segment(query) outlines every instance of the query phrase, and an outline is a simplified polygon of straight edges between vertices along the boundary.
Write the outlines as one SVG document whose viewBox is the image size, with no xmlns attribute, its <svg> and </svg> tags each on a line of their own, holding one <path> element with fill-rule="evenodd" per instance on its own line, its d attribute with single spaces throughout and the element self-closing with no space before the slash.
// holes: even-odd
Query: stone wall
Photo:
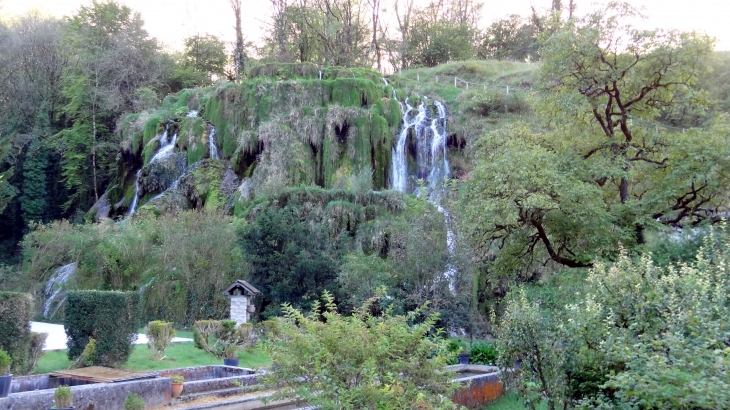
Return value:
<svg viewBox="0 0 730 410">
<path fill-rule="evenodd" d="M 169 378 L 157 378 L 115 383 L 98 383 L 71 387 L 73 394 L 73 404 L 76 410 L 123 410 L 123 404 L 129 392 L 139 394 L 143 399 L 147 408 L 154 408 L 163 406 L 169 403 L 171 399 L 171 382 Z M 11 394 L 6 399 L 0 399 L 0 410 L 49 410 L 53 404 L 54 389 L 38 391 L 33 391 Z"/>
<path fill-rule="evenodd" d="M 248 306 L 248 296 L 229 296 L 231 305 L 230 306 L 230 319 L 236 321 L 239 325 L 243 323 L 247 323 L 250 317 L 250 315 L 247 310 Z"/>
</svg>

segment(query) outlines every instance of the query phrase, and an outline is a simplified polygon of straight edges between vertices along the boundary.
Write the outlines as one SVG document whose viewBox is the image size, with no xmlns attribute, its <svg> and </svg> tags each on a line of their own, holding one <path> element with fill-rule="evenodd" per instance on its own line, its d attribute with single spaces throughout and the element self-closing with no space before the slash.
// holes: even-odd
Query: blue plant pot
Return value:
<svg viewBox="0 0 730 410">
<path fill-rule="evenodd" d="M 469 362 L 469 355 L 468 353 L 466 354 L 459 354 L 459 364 L 462 365 L 467 365 Z"/>
<path fill-rule="evenodd" d="M 239 358 L 232 359 L 224 358 L 224 365 L 229 366 L 238 367 L 239 365 Z"/>
<path fill-rule="evenodd" d="M 6 374 L 8 375 L 0 376 L 0 398 L 3 398 L 8 396 L 10 392 L 11 385 L 12 379 L 12 374 Z"/>
</svg>

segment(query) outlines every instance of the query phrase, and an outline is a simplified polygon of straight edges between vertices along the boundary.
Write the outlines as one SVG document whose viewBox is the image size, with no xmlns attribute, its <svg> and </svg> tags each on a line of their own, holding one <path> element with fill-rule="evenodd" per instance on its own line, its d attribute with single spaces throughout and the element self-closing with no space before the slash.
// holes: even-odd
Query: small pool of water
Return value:
<svg viewBox="0 0 730 410">
<path fill-rule="evenodd" d="M 466 370 L 468 371 L 458 372 L 457 373 L 458 378 L 464 378 L 468 377 L 479 376 L 492 373 L 493 372 L 485 372 L 470 370 Z"/>
</svg>

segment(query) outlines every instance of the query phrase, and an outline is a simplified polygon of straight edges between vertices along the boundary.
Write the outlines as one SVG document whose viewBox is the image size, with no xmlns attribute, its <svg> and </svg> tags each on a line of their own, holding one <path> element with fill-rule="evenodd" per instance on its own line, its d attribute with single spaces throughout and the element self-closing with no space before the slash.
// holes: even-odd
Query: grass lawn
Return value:
<svg viewBox="0 0 730 410">
<path fill-rule="evenodd" d="M 523 405 L 520 400 L 518 396 L 510 393 L 497 400 L 490 404 L 484 407 L 482 410 L 527 410 L 528 408 Z M 547 403 L 545 401 L 538 406 L 537 407 L 538 410 L 542 410 L 547 409 Z"/>
<path fill-rule="evenodd" d="M 121 368 L 136 371 L 162 370 L 166 369 L 217 364 L 222 364 L 223 360 L 196 348 L 192 342 L 174 343 L 165 351 L 166 358 L 160 361 L 153 360 L 148 349 L 147 345 L 136 345 L 129 359 Z M 37 366 L 34 370 L 36 375 L 69 368 L 73 362 L 67 359 L 67 352 L 65 350 L 47 352 L 41 357 Z M 252 368 L 257 368 L 270 365 L 271 361 L 258 347 L 253 353 L 239 352 L 240 366 Z M 178 337 L 192 337 L 192 332 L 179 331 Z"/>
</svg>

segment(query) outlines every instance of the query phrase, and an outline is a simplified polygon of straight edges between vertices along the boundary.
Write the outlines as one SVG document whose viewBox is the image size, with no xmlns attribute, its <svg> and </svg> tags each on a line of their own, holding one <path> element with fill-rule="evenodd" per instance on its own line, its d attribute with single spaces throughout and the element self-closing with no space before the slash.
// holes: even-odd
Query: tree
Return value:
<svg viewBox="0 0 730 410">
<path fill-rule="evenodd" d="M 300 306 L 313 300 L 324 290 L 336 291 L 335 280 L 338 269 L 338 257 L 335 246 L 329 240 L 323 224 L 314 224 L 301 220 L 296 209 L 289 207 L 278 209 L 270 207 L 260 213 L 252 224 L 244 226 L 239 232 L 239 245 L 251 266 L 250 281 L 262 291 L 261 311 L 265 317 L 277 315 L 281 304 L 288 303 Z"/>
<path fill-rule="evenodd" d="M 548 260 L 567 267 L 589 267 L 596 257 L 614 255 L 620 243 L 629 248 L 642 245 L 644 228 L 665 226 L 684 227 L 694 225 L 704 220 L 715 221 L 726 208 L 729 163 L 726 158 L 730 136 L 727 119 L 719 115 L 711 127 L 674 133 L 660 127 L 643 127 L 642 121 L 654 120 L 663 108 L 672 106 L 680 98 L 694 98 L 691 87 L 704 72 L 704 62 L 712 52 L 712 41 L 703 34 L 638 30 L 622 23 L 637 13 L 630 5 L 611 3 L 606 10 L 567 23 L 552 34 L 545 32 L 538 95 L 538 113 L 545 122 L 547 131 L 542 134 L 513 126 L 483 138 L 474 175 L 467 184 L 464 206 L 465 215 L 474 218 L 467 224 L 469 234 L 485 259 L 495 258 L 491 265 L 497 274 L 526 274 Z"/>
<path fill-rule="evenodd" d="M 288 305 L 281 307 L 285 314 L 276 327 L 278 336 L 268 345 L 273 364 L 271 372 L 267 374 L 265 384 L 277 389 L 273 397 L 293 399 L 324 409 L 356 409 L 411 408 L 456 409 L 450 398 L 455 385 L 450 381 L 454 374 L 444 369 L 446 362 L 444 340 L 430 337 L 438 318 L 437 314 L 430 315 L 421 323 L 416 322 L 423 310 L 417 310 L 405 316 L 397 316 L 387 312 L 379 317 L 370 313 L 379 299 L 371 299 L 349 316 L 339 315 L 333 297 L 325 292 L 322 297 L 324 303 L 316 301 L 307 315 Z M 355 337 L 358 343 L 342 343 Z"/>
<path fill-rule="evenodd" d="M 82 6 L 76 14 L 68 20 L 64 41 L 69 53 L 75 57 L 75 64 L 66 70 L 63 82 L 63 93 L 68 102 L 62 109 L 71 126 L 57 133 L 53 142 L 62 154 L 63 162 L 63 178 L 66 185 L 73 193 L 64 206 L 67 210 L 71 205 L 89 206 L 89 193 L 93 193 L 93 199 L 98 200 L 102 189 L 110 175 L 117 146 L 111 131 L 117 116 L 121 111 L 132 108 L 135 90 L 141 86 L 156 81 L 154 63 L 157 57 L 157 43 L 148 37 L 139 14 L 113 1 L 102 2 L 93 0 L 90 6 Z"/>
<path fill-rule="evenodd" d="M 598 263 L 589 273 L 578 296 L 579 301 L 552 312 L 537 301 L 529 301 L 522 288 L 508 297 L 503 315 L 496 329 L 501 366 L 514 367 L 516 362 L 522 365 L 505 374 L 508 389 L 515 389 L 532 408 L 546 397 L 550 409 L 562 403 L 580 408 L 678 408 L 711 409 L 722 407 L 730 401 L 730 379 L 724 370 L 729 364 L 727 342 L 730 338 L 727 267 L 728 261 L 728 230 L 723 223 L 707 235 L 695 261 L 662 267 L 655 266 L 649 253 L 635 259 L 622 251 L 613 264 Z"/>
<path fill-rule="evenodd" d="M 244 51 L 244 41 L 241 23 L 241 0 L 229 0 L 232 10 L 234 14 L 236 23 L 235 24 L 236 41 L 233 55 L 233 59 L 235 68 L 235 76 L 234 81 L 240 81 L 243 72 L 245 68 L 244 65 L 245 58 Z"/>
<path fill-rule="evenodd" d="M 430 3 L 422 8 L 415 8 L 413 4 L 405 1 L 403 15 L 399 14 L 398 3 L 396 3 L 396 11 L 402 43 L 399 47 L 402 61 L 401 68 L 407 68 L 411 66 L 426 66 L 430 67 L 450 61 L 467 59 L 474 56 L 475 47 L 479 32 L 477 25 L 479 15 L 483 4 L 474 0 L 438 0 Z"/>
<path fill-rule="evenodd" d="M 479 58 L 508 59 L 519 61 L 534 61 L 539 59 L 538 48 L 538 29 L 533 23 L 532 19 L 526 19 L 518 15 L 511 15 L 508 17 L 495 22 L 487 28 L 483 41 L 479 49 Z"/>
<path fill-rule="evenodd" d="M 205 35 L 196 35 L 185 39 L 185 51 L 184 53 L 186 66 L 193 69 L 193 71 L 205 74 L 209 79 L 214 76 L 222 77 L 225 73 L 225 66 L 227 62 L 227 58 L 225 52 L 225 43 L 217 37 L 212 35 L 207 34 Z"/>
</svg>

